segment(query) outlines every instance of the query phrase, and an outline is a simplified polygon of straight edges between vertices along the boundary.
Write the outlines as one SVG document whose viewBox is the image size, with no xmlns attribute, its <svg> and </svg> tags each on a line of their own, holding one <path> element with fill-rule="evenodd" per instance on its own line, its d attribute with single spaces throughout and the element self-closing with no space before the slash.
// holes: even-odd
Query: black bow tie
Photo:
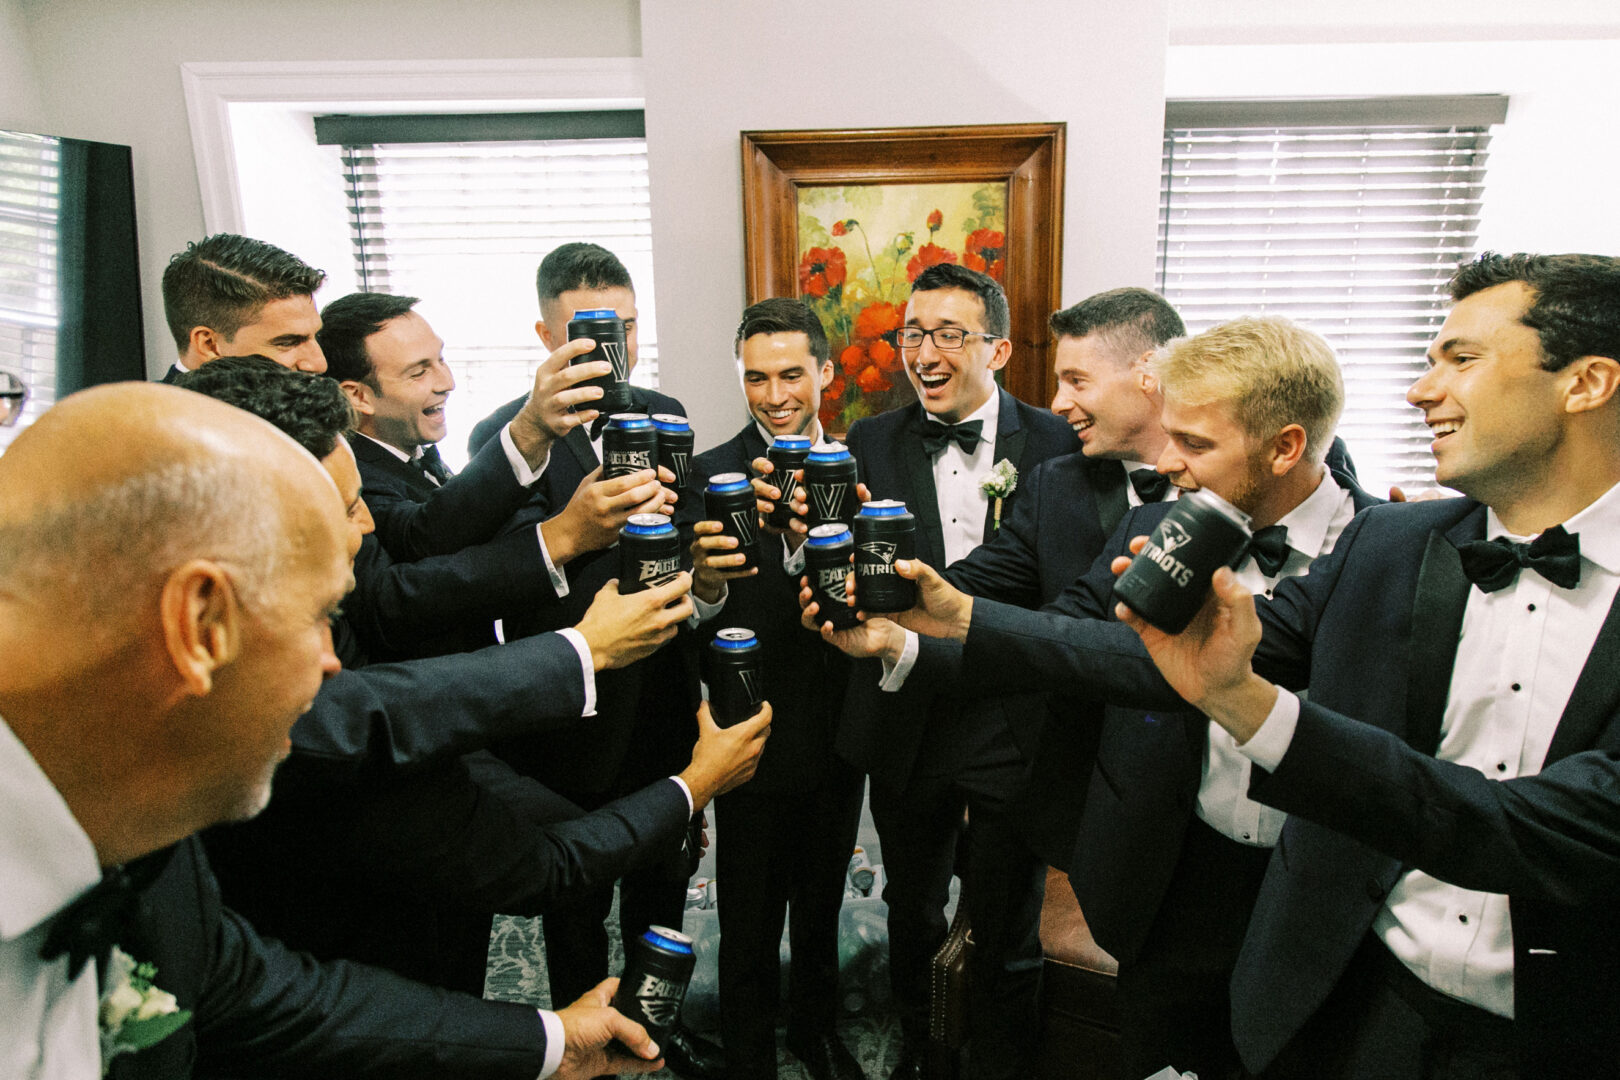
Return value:
<svg viewBox="0 0 1620 1080">
<path fill-rule="evenodd" d="M 925 418 L 918 420 L 916 430 L 924 449 L 930 456 L 939 453 L 953 440 L 967 454 L 972 454 L 981 440 L 983 425 L 981 420 L 968 421 L 953 425 L 948 425 Z"/>
<path fill-rule="evenodd" d="M 611 417 L 605 413 L 600 415 L 589 424 L 588 435 L 593 443 L 600 439 L 603 431 L 610 421 Z"/>
<path fill-rule="evenodd" d="M 1129 471 L 1128 478 L 1132 487 L 1144 505 L 1162 501 L 1170 487 L 1169 477 L 1151 468 L 1141 468 Z"/>
<path fill-rule="evenodd" d="M 1560 525 L 1547 530 L 1527 545 L 1503 537 L 1458 545 L 1464 575 L 1483 592 L 1490 593 L 1513 585 L 1522 567 L 1534 570 L 1551 583 L 1565 589 L 1574 589 L 1580 581 L 1580 560 L 1578 534 L 1570 534 Z"/>
<path fill-rule="evenodd" d="M 422 455 L 412 460 L 412 464 L 437 483 L 442 485 L 451 478 L 452 473 L 443 462 L 436 445 L 429 445 L 423 449 Z"/>
<path fill-rule="evenodd" d="M 1279 523 L 1256 530 L 1250 539 L 1248 551 L 1264 576 L 1272 578 L 1279 574 L 1288 560 L 1290 548 L 1287 539 L 1287 528 Z"/>
<path fill-rule="evenodd" d="M 68 979 L 76 980 L 87 961 L 96 960 L 98 967 L 104 964 L 113 947 L 124 934 L 140 893 L 151 884 L 168 864 L 172 848 L 121 866 L 104 869 L 101 881 L 55 915 L 39 955 L 47 963 L 64 954 L 68 955 Z"/>
</svg>

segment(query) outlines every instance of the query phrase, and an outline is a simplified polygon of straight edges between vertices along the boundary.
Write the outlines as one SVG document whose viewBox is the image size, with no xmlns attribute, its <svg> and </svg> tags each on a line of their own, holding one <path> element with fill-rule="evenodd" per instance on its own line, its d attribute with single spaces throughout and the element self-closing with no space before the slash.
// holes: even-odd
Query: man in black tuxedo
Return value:
<svg viewBox="0 0 1620 1080">
<path fill-rule="evenodd" d="M 1117 625 L 1014 612 L 925 589 L 941 629 L 967 634 L 968 656 L 992 654 L 1015 677 L 1044 677 L 1097 688 L 1140 705 L 1163 705 L 1170 688 L 1221 724 L 1255 765 L 1250 794 L 1290 815 L 1265 880 L 1232 982 L 1234 1037 L 1249 1070 L 1270 1076 L 1594 1076 L 1610 1070 L 1620 1045 L 1613 977 L 1617 951 L 1605 917 L 1617 884 L 1615 766 L 1620 714 L 1611 673 L 1617 658 L 1613 601 L 1620 588 L 1615 481 L 1620 478 L 1620 322 L 1620 262 L 1603 256 L 1483 256 L 1453 278 L 1454 307 L 1430 349 L 1431 368 L 1407 393 L 1435 432 L 1436 478 L 1469 498 L 1372 509 L 1352 522 L 1332 555 L 1258 604 L 1231 574 L 1217 573 L 1215 595 L 1187 632 L 1170 638 L 1131 619 L 1143 641 Z M 1144 661 L 1144 643 L 1169 686 Z M 1289 692 L 1309 684 L 1309 702 Z"/>
<path fill-rule="evenodd" d="M 288 731 L 338 665 L 327 622 L 349 584 L 346 522 L 331 479 L 310 456 L 273 428 L 223 404 L 162 386 L 120 384 L 72 395 L 43 417 L 0 458 L 0 545 L 7 570 L 0 591 L 0 648 L 31 661 L 0 671 L 0 794 L 9 879 L 0 917 L 0 1042 L 16 1074 L 92 1076 L 101 1068 L 96 971 L 119 943 L 160 968 L 149 978 L 174 999 L 150 998 L 153 1010 L 179 1009 L 154 1046 L 113 1059 L 121 1077 L 186 1076 L 197 1066 L 239 1073 L 382 1075 L 594 1076 L 611 1068 L 650 1071 L 655 1052 L 641 1029 L 603 1007 L 611 982 L 592 999 L 556 1013 L 444 994 L 357 965 L 322 965 L 259 938 L 222 908 L 192 832 L 214 822 L 249 818 L 267 804 L 274 766 L 289 750 Z M 110 1045 L 133 1038 L 138 1020 L 108 1015 Z M 639 1056 L 603 1052 L 615 1036 Z"/>
<path fill-rule="evenodd" d="M 761 532 L 752 546 L 758 569 L 740 572 L 736 538 L 720 536 L 721 522 L 703 520 L 694 529 L 694 597 L 723 611 L 705 624 L 705 641 L 721 626 L 747 627 L 757 635 L 763 651 L 765 698 L 775 705 L 772 740 L 753 781 L 717 799 L 717 878 L 726 884 L 720 919 L 719 989 L 723 1041 L 731 1080 L 774 1080 L 777 1074 L 776 1028 L 780 980 L 779 946 L 786 912 L 791 912 L 788 1046 L 817 1080 L 861 1080 L 860 1065 L 837 1035 L 838 919 L 862 805 L 863 776 L 834 753 L 833 742 L 844 693 L 848 661 L 797 620 L 798 573 L 786 567 L 805 534 Z M 776 435 L 803 435 L 820 442 L 820 394 L 834 376 L 829 344 L 818 317 L 799 299 L 763 300 L 744 311 L 735 344 L 750 419 L 737 435 L 695 458 L 690 496 L 696 501 L 708 477 L 726 473 L 752 474 Z"/>
<path fill-rule="evenodd" d="M 905 1053 L 893 1076 L 901 1080 L 920 1075 L 927 1034 L 930 956 L 948 933 L 944 912 L 966 811 L 962 897 L 976 942 L 969 972 L 970 1058 L 973 1076 L 1028 1076 L 1033 1043 L 1023 1033 L 1036 1008 L 1041 959 L 1037 928 L 1045 868 L 1023 842 L 1006 809 L 1022 783 L 1031 746 L 1019 746 L 1005 711 L 996 704 L 962 709 L 947 695 L 932 700 L 928 709 L 892 716 L 875 662 L 865 660 L 852 671 L 850 693 L 837 741 L 841 754 L 871 775 L 871 804 L 882 847 L 889 911 L 891 979 L 905 1034 Z M 1012 350 L 1006 295 L 991 278 L 960 266 L 941 264 L 916 279 L 898 340 L 918 404 L 854 423 L 847 440 L 872 498 L 902 500 L 916 517 L 918 556 L 949 563 L 994 536 L 1002 515 L 1016 509 L 1019 493 L 992 501 L 980 485 L 1003 459 L 1023 473 L 1076 447 L 1075 433 L 1062 418 L 1019 402 L 996 385 L 993 373 L 1006 365 Z"/>
<path fill-rule="evenodd" d="M 696 734 L 692 726 L 699 695 L 693 635 L 684 634 L 648 658 L 599 681 L 597 740 L 535 740 L 503 748 L 502 757 L 580 805 L 594 808 L 671 772 L 684 759 Z M 554 605 L 513 609 L 503 621 L 507 640 L 573 623 L 591 593 L 618 576 L 617 533 L 632 513 L 671 512 L 686 540 L 701 511 L 700 499 L 672 499 L 669 488 L 657 493 L 650 475 L 601 481 L 600 426 L 606 419 L 598 416 L 589 426 L 571 429 L 554 449 L 526 505 L 508 524 L 509 530 L 540 528 L 549 551 L 553 528 L 571 540 L 568 552 L 551 551 L 559 602 Z M 570 242 L 545 256 L 535 276 L 541 317 L 535 332 L 554 356 L 580 347 L 567 343 L 567 323 L 575 310 L 612 309 L 624 320 L 632 370 L 638 350 L 636 297 L 629 273 L 615 255 L 595 244 Z M 607 963 L 609 941 L 603 924 L 612 902 L 610 889 L 570 910 L 546 913 L 544 924 L 553 999 L 573 999 Z M 620 926 L 625 941 L 653 925 L 679 926 L 684 913 L 685 888 L 696 859 L 631 875 L 620 882 Z M 679 1027 L 667 1042 L 671 1067 L 690 1078 L 718 1076 L 724 1067 L 719 1048 Z M 478 456 L 524 406 L 521 397 L 502 407 L 475 426 L 469 448 Z M 632 412 L 685 415 L 682 403 L 656 391 L 632 386 Z"/>
<path fill-rule="evenodd" d="M 325 370 L 325 359 L 315 337 L 322 324 L 312 298 L 326 275 L 289 253 L 265 242 L 222 232 L 189 244 L 186 250 L 173 256 L 163 275 L 162 286 L 166 319 L 177 346 L 178 359 L 161 381 L 172 384 L 180 376 L 220 356 L 264 355 L 286 367 L 317 374 Z"/>
</svg>

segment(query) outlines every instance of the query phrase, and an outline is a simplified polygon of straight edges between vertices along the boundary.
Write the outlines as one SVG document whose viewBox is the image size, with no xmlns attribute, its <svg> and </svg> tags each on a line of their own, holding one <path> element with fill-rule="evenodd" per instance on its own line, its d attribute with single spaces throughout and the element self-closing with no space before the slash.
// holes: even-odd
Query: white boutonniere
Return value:
<svg viewBox="0 0 1620 1080">
<path fill-rule="evenodd" d="M 138 963 L 115 945 L 108 960 L 105 984 L 100 1000 L 99 1017 L 102 1075 L 106 1075 L 115 1056 L 148 1048 L 167 1038 L 187 1023 L 193 1013 L 179 1009 L 175 996 L 158 988 L 152 983 L 157 971 L 152 964 Z"/>
<path fill-rule="evenodd" d="M 1003 458 L 995 464 L 991 471 L 981 483 L 980 488 L 989 497 L 994 499 L 993 528 L 999 530 L 1004 500 L 1015 491 L 1018 481 L 1017 469 L 1009 459 Z"/>
</svg>

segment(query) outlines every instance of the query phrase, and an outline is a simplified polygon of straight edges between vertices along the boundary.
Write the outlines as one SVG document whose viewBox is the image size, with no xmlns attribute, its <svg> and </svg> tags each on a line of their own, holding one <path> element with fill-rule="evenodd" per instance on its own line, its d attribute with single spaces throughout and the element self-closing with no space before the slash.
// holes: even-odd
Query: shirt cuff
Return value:
<svg viewBox="0 0 1620 1080">
<path fill-rule="evenodd" d="M 795 577 L 802 575 L 805 571 L 805 546 L 802 542 L 796 550 L 790 550 L 785 536 L 782 541 L 784 552 L 782 565 L 785 572 L 789 575 Z"/>
<path fill-rule="evenodd" d="M 570 627 L 559 630 L 558 633 L 573 646 L 581 661 L 584 692 L 584 707 L 580 716 L 589 717 L 596 714 L 596 689 L 594 679 L 594 666 L 588 642 L 576 628 Z"/>
<path fill-rule="evenodd" d="M 883 658 L 883 676 L 880 682 L 880 689 L 887 692 L 894 692 L 901 689 L 918 659 L 920 648 L 919 636 L 913 631 L 905 630 L 905 641 L 901 655 L 897 660 L 892 662 L 887 658 Z"/>
<path fill-rule="evenodd" d="M 546 1080 L 560 1067 L 566 1046 L 566 1035 L 560 1019 L 554 1011 L 541 1009 L 537 1011 L 544 1026 L 546 1037 L 546 1045 L 545 1056 L 538 1080 Z"/>
<path fill-rule="evenodd" d="M 729 590 L 726 583 L 722 581 L 722 589 L 719 599 L 712 604 L 706 602 L 693 593 L 692 597 L 694 608 L 694 613 L 689 619 L 689 623 L 694 627 L 706 622 L 720 614 L 729 596 Z"/>
<path fill-rule="evenodd" d="M 1297 727 L 1300 705 L 1299 698 L 1288 690 L 1279 687 L 1277 700 L 1261 726 L 1249 740 L 1237 747 L 1239 752 L 1267 771 L 1275 771 L 1289 748 Z"/>
<path fill-rule="evenodd" d="M 517 449 L 510 433 L 510 422 L 501 429 L 499 438 L 503 449 L 520 486 L 529 487 L 537 481 L 548 463 L 550 450 L 549 445 L 537 469 L 531 469 L 521 453 Z"/>
<path fill-rule="evenodd" d="M 688 817 L 690 818 L 694 811 L 694 802 L 692 794 L 687 783 L 678 776 L 668 777 L 679 787 L 685 798 L 688 809 Z"/>
<path fill-rule="evenodd" d="M 537 539 L 541 555 L 556 596 L 560 599 L 565 598 L 569 592 L 569 588 L 565 572 L 554 564 L 544 539 L 542 524 L 535 525 Z"/>
</svg>

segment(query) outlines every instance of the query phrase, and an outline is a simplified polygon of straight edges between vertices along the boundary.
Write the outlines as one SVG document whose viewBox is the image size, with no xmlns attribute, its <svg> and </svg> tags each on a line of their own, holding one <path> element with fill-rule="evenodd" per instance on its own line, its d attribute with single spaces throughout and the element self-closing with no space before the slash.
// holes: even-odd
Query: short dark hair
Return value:
<svg viewBox="0 0 1620 1080">
<path fill-rule="evenodd" d="M 266 303 L 290 297 L 312 295 L 325 280 L 325 272 L 309 266 L 297 257 L 271 244 L 239 235 L 222 233 L 188 244 L 186 250 L 173 256 L 161 279 L 166 320 L 181 355 L 189 348 L 191 329 L 204 325 L 230 341 L 241 327 L 254 321 Z"/>
<path fill-rule="evenodd" d="M 261 355 L 221 357 L 181 376 L 176 385 L 230 404 L 258 416 L 284 432 L 317 459 L 324 459 L 336 449 L 338 439 L 355 427 L 355 415 L 349 399 L 335 381 L 291 369 Z"/>
<path fill-rule="evenodd" d="M 1113 348 L 1133 359 L 1172 340 L 1186 336 L 1186 327 L 1181 317 L 1161 295 L 1145 288 L 1121 287 L 1096 294 L 1053 314 L 1048 323 L 1057 338 L 1083 338 L 1093 334 L 1104 334 Z"/>
<path fill-rule="evenodd" d="M 809 351 L 819 365 L 830 360 L 830 345 L 820 319 L 805 302 L 797 298 L 768 298 L 749 306 L 744 312 L 736 333 L 733 352 L 739 356 L 743 343 L 753 336 L 783 333 L 805 333 L 809 342 Z"/>
<path fill-rule="evenodd" d="M 571 242 L 555 248 L 542 259 L 536 274 L 536 288 L 543 317 L 545 308 L 564 292 L 579 289 L 603 289 L 621 287 L 634 291 L 634 286 L 628 271 L 616 255 L 597 244 L 585 242 Z"/>
<path fill-rule="evenodd" d="M 373 365 L 365 345 L 366 339 L 381 330 L 384 324 L 410 312 L 419 301 L 417 297 L 371 292 L 356 292 L 334 300 L 322 310 L 322 329 L 315 335 L 327 362 L 325 375 L 338 382 L 354 380 L 377 389 Z"/>
<path fill-rule="evenodd" d="M 919 275 L 912 285 L 912 293 L 952 289 L 959 289 L 975 294 L 980 300 L 984 311 L 983 332 L 998 337 L 1007 337 L 1010 332 L 1010 312 L 1005 293 L 1000 284 L 986 274 L 953 263 L 940 263 L 929 267 Z"/>
<path fill-rule="evenodd" d="M 1620 360 L 1620 258 L 1587 254 L 1536 255 L 1521 253 L 1509 255 L 1487 252 L 1459 268 L 1449 284 L 1453 301 L 1460 301 L 1477 292 L 1505 283 L 1520 282 L 1535 291 L 1534 299 L 1522 318 L 1522 323 L 1538 332 L 1542 354 L 1541 366 L 1548 371 L 1559 371 L 1581 356 L 1602 356 Z"/>
</svg>

